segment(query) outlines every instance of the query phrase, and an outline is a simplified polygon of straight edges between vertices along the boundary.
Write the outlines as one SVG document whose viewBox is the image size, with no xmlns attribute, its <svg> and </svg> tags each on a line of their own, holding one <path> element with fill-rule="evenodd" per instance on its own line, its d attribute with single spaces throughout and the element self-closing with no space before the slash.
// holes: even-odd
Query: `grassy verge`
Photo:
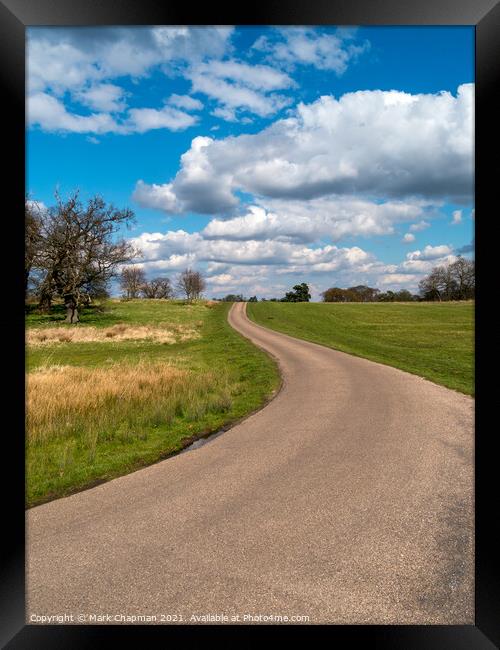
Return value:
<svg viewBox="0 0 500 650">
<path fill-rule="evenodd" d="M 474 306 L 473 302 L 459 303 L 342 303 L 283 303 L 261 302 L 248 304 L 247 313 L 252 320 L 272 329 L 352 354 L 390 365 L 423 377 L 447 387 L 470 395 L 474 395 L 474 342 L 473 338 Z"/>
<path fill-rule="evenodd" d="M 27 506 L 32 506 L 134 470 L 163 458 L 185 446 L 187 439 L 215 431 L 260 407 L 279 386 L 279 375 L 274 363 L 267 356 L 230 328 L 227 322 L 228 304 L 201 302 L 191 305 L 173 301 L 136 300 L 127 302 L 109 301 L 105 307 L 85 309 L 78 326 L 63 325 L 64 313 L 57 311 L 49 316 L 33 312 L 27 315 L 27 395 L 26 494 Z"/>
</svg>

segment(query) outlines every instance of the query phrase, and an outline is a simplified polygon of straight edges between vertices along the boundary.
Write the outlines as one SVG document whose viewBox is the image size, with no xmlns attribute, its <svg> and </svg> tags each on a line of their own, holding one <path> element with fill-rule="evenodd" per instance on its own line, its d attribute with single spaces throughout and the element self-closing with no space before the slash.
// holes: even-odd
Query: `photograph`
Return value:
<svg viewBox="0 0 500 650">
<path fill-rule="evenodd" d="M 50 635 L 53 630 L 148 628 L 295 628 L 436 630 L 436 634 L 476 632 L 482 603 L 478 489 L 480 441 L 477 435 L 475 229 L 477 152 L 476 96 L 478 32 L 474 23 L 385 24 L 381 21 L 167 24 L 74 20 L 26 22 L 24 31 L 24 199 L 24 281 L 21 319 L 24 323 L 24 549 L 24 627 L 9 647 L 44 647 L 22 633 Z M 480 648 L 495 648 L 482 633 Z"/>
<path fill-rule="evenodd" d="M 474 619 L 473 457 L 474 179 L 474 36 L 473 27 L 33 27 L 27 33 L 26 328 L 27 373 L 26 503 L 27 507 L 27 623 L 109 623 L 286 622 L 354 624 L 471 624 Z"/>
</svg>

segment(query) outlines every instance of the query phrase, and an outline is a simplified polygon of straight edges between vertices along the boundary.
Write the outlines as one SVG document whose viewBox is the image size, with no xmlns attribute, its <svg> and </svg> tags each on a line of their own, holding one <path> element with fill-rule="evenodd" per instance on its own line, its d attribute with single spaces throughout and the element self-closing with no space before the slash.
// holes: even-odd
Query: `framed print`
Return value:
<svg viewBox="0 0 500 650">
<path fill-rule="evenodd" d="M 277 640 L 284 630 L 307 639 L 321 627 L 331 641 L 381 648 L 495 648 L 500 642 L 493 440 L 493 341 L 491 244 L 484 221 L 496 205 L 500 10 L 496 1 L 311 3 L 223 10 L 215 6 L 198 9 L 156 3 L 1 0 L 2 93 L 7 116 L 5 277 L 6 384 L 4 501 L 7 551 L 2 575 L 2 644 L 9 648 L 95 645 L 118 637 L 198 642 L 214 634 L 228 644 L 241 643 L 242 632 Z"/>
</svg>

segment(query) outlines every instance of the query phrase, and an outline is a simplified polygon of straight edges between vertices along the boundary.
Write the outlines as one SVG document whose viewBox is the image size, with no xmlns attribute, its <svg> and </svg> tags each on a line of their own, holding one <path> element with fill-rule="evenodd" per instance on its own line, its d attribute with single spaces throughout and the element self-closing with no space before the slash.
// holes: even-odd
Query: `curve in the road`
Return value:
<svg viewBox="0 0 500 650">
<path fill-rule="evenodd" d="M 234 328 L 278 359 L 283 377 L 282 391 L 263 409 L 201 447 L 86 491 L 34 508 L 27 512 L 27 621 L 33 616 L 58 614 L 157 617 L 143 622 L 195 622 L 205 615 L 250 616 L 307 616 L 310 623 L 473 624 L 473 399 L 401 371 L 269 330 L 247 320 L 244 303 L 235 303 L 228 318 Z M 88 619 L 84 622 L 129 622 L 134 620 Z"/>
</svg>

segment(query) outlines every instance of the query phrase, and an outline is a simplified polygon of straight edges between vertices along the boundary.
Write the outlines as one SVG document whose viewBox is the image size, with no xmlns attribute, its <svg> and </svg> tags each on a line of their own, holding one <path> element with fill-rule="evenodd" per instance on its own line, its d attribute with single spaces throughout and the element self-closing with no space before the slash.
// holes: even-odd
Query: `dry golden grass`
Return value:
<svg viewBox="0 0 500 650">
<path fill-rule="evenodd" d="M 75 326 L 62 324 L 63 307 L 48 315 L 31 311 L 27 318 L 27 370 L 26 504 L 31 506 L 71 493 L 78 489 L 131 472 L 180 450 L 191 438 L 217 430 L 258 407 L 279 380 L 271 359 L 228 326 L 226 319 L 229 304 L 216 303 L 208 309 L 202 300 L 190 304 L 174 301 L 141 299 L 127 302 L 109 301 L 101 308 L 82 308 L 82 322 Z M 133 332 L 142 336 L 156 330 L 180 342 L 183 337 L 194 339 L 178 345 L 158 343 L 156 339 L 126 340 Z M 59 341 L 61 335 L 70 338 L 70 342 Z M 91 338 L 94 342 L 79 342 L 84 337 Z"/>
<path fill-rule="evenodd" d="M 98 438 L 111 439 L 119 432 L 141 436 L 141 428 L 172 422 L 174 416 L 182 416 L 190 420 L 202 417 L 207 413 L 227 410 L 231 405 L 231 389 L 227 378 L 219 373 L 206 372 L 195 374 L 184 369 L 163 363 L 150 363 L 142 361 L 136 365 L 118 364 L 104 368 L 92 368 L 68 366 L 54 366 L 42 367 L 29 373 L 27 377 L 27 421 L 28 445 L 48 442 L 56 437 L 74 436 L 87 438 L 87 443 L 94 448 Z"/>
<path fill-rule="evenodd" d="M 161 323 L 157 326 L 142 326 L 122 324 L 118 324 L 111 327 L 100 328 L 80 325 L 71 327 L 59 326 L 31 329 L 27 333 L 27 345 L 33 347 L 63 343 L 100 342 L 147 339 L 160 343 L 171 344 L 199 338 L 200 334 L 196 329 L 183 325 Z"/>
</svg>

